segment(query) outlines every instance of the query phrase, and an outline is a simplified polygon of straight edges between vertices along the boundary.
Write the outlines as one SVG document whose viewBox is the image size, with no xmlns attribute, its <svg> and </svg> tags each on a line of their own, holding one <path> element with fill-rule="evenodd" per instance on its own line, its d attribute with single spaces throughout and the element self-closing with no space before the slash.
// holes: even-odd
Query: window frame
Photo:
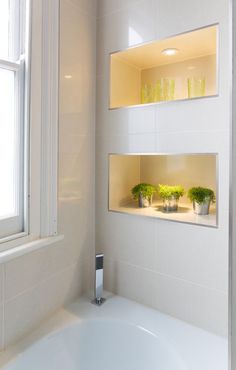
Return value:
<svg viewBox="0 0 236 370">
<path fill-rule="evenodd" d="M 58 151 L 58 106 L 59 46 L 59 0 L 51 2 L 47 0 L 26 0 L 28 23 L 26 27 L 28 45 L 26 45 L 24 72 L 21 76 L 25 82 L 24 107 L 24 141 L 25 145 L 24 152 L 24 171 L 25 175 L 24 182 L 25 193 L 24 208 L 24 231 L 0 239 L 0 253 L 9 249 L 40 239 L 58 235 L 57 230 L 57 195 Z"/>
<path fill-rule="evenodd" d="M 4 59 L 0 59 L 0 70 L 8 70 L 14 73 L 15 95 L 15 117 L 18 116 L 18 119 L 15 118 L 16 129 L 18 132 L 18 137 L 19 139 L 17 143 L 18 146 L 16 152 L 20 154 L 16 168 L 18 181 L 17 182 L 18 192 L 16 192 L 17 200 L 18 211 L 17 215 L 0 219 L 0 240 L 12 235 L 16 234 L 21 233 L 20 229 L 27 231 L 26 220 L 27 216 L 25 213 L 24 205 L 25 193 L 26 190 L 23 184 L 25 175 L 24 154 L 25 143 L 24 134 L 25 130 L 24 117 L 25 87 L 25 82 L 24 84 L 25 76 L 25 61 L 21 59 L 15 62 Z M 23 171 L 20 171 L 20 167 L 24 167 Z"/>
</svg>

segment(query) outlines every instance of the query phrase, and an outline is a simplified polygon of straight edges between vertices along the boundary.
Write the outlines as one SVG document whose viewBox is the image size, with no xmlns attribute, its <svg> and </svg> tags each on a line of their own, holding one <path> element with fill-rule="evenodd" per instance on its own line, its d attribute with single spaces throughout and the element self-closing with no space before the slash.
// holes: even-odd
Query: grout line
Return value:
<svg viewBox="0 0 236 370">
<path fill-rule="evenodd" d="M 201 284 L 196 283 L 192 281 L 184 279 L 183 278 L 167 274 L 157 271 L 144 267 L 138 266 L 140 265 L 135 265 L 127 262 L 123 260 L 116 260 L 112 258 L 106 257 L 107 260 L 120 263 L 130 267 L 146 271 L 146 272 L 150 272 L 154 274 L 158 275 L 174 280 L 178 280 L 185 283 L 198 287 L 199 287 L 206 290 L 218 292 L 223 294 L 226 295 L 228 294 L 227 290 L 225 291 L 220 289 L 208 287 Z"/>
<path fill-rule="evenodd" d="M 110 138 L 121 137 L 125 137 L 137 135 L 143 136 L 144 135 L 151 135 L 155 134 L 167 135 L 174 135 L 179 134 L 177 135 L 188 134 L 192 134 L 190 135 L 199 134 L 204 134 L 208 133 L 210 134 L 214 133 L 215 134 L 217 133 L 228 134 L 229 132 L 230 131 L 221 129 L 217 130 L 213 130 L 215 129 L 209 130 L 211 129 L 205 130 L 188 130 L 184 129 L 186 130 L 166 131 L 152 131 L 148 132 L 126 133 L 105 134 L 101 134 L 101 133 L 95 135 L 98 137 L 103 137 L 107 138 L 112 137 Z"/>
<path fill-rule="evenodd" d="M 46 282 L 53 279 L 58 275 L 74 267 L 79 266 L 78 268 L 80 268 L 79 264 L 81 263 L 81 260 L 78 264 L 78 262 L 74 262 L 66 267 L 66 268 L 61 269 L 51 275 L 47 277 L 42 279 L 39 283 L 31 286 L 31 287 L 24 290 L 18 293 L 12 297 L 8 299 L 5 300 L 3 304 L 8 303 L 17 298 L 35 289 L 39 286 L 44 284 Z"/>
</svg>

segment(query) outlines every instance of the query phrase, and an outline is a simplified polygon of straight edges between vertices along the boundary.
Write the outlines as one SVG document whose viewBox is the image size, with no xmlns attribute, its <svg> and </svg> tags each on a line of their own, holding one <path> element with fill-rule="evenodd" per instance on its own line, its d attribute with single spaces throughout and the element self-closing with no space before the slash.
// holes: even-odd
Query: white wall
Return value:
<svg viewBox="0 0 236 370">
<path fill-rule="evenodd" d="M 61 25 L 60 66 L 61 70 L 60 83 L 59 158 L 59 232 L 65 235 L 64 241 L 18 258 L 0 266 L 0 347 L 3 348 L 14 342 L 37 326 L 46 318 L 62 305 L 75 297 L 91 286 L 91 265 L 93 260 L 94 236 L 94 135 L 94 129 L 95 55 L 96 0 L 61 0 Z M 69 80 L 64 79 L 64 74 L 71 74 L 73 78 Z"/>
<path fill-rule="evenodd" d="M 105 252 L 105 284 L 107 289 L 156 308 L 164 312 L 216 333 L 227 335 L 228 264 L 228 211 L 229 177 L 229 128 L 230 112 L 229 81 L 230 77 L 229 22 L 229 1 L 222 0 L 216 1 L 174 0 L 124 0 L 120 1 L 100 0 L 98 9 L 97 32 L 97 115 L 96 138 L 96 216 L 97 220 L 96 233 L 97 250 Z M 215 229 L 169 222 L 113 213 L 108 212 L 107 198 L 108 186 L 108 153 L 128 153 L 131 152 L 193 152 L 219 152 L 219 228 Z M 182 102 L 175 102 L 154 106 L 108 111 L 109 85 L 109 52 L 120 50 L 141 42 L 147 42 L 158 38 L 162 38 L 210 24 L 219 22 L 219 97 Z"/>
</svg>

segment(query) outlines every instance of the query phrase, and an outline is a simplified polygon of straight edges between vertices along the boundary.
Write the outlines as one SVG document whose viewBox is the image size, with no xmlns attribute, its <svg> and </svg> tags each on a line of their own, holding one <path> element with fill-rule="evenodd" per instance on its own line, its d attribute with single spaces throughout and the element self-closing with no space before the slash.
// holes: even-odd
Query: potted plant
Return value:
<svg viewBox="0 0 236 370">
<path fill-rule="evenodd" d="M 199 215 L 207 215 L 209 214 L 210 204 L 215 202 L 215 195 L 213 190 L 208 188 L 198 187 L 192 187 L 188 192 L 188 198 L 192 201 L 193 205 L 194 213 L 198 214 Z"/>
<path fill-rule="evenodd" d="M 168 185 L 164 185 L 160 184 L 159 187 L 159 195 L 160 197 L 163 201 L 163 211 L 168 212 L 177 212 L 178 208 L 178 202 L 180 197 L 184 195 L 185 191 L 183 187 L 179 185 L 170 186 Z"/>
<path fill-rule="evenodd" d="M 146 207 L 150 207 L 152 203 L 152 197 L 153 195 L 156 191 L 156 187 L 150 184 L 146 183 L 140 183 L 133 187 L 131 191 L 134 198 L 138 200 L 139 207 L 142 208 Z"/>
</svg>

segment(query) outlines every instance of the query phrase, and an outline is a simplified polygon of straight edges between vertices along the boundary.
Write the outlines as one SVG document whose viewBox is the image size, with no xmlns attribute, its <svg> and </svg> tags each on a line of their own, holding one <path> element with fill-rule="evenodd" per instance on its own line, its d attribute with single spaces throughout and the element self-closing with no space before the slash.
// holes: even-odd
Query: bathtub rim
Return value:
<svg viewBox="0 0 236 370">
<path fill-rule="evenodd" d="M 0 354 L 0 369 L 7 370 L 7 367 L 16 362 L 19 357 L 28 350 L 34 346 L 40 341 L 54 336 L 59 332 L 66 330 L 74 326 L 93 319 L 97 319 L 116 320 L 119 316 L 119 320 L 152 332 L 155 334 L 158 332 L 164 342 L 168 341 L 170 347 L 174 348 L 181 357 L 186 355 L 185 345 L 190 342 L 188 334 L 198 337 L 208 337 L 215 341 L 219 341 L 225 346 L 226 355 L 228 348 L 228 342 L 227 337 L 222 337 L 204 330 L 148 307 L 125 298 L 106 292 L 105 296 L 107 300 L 105 304 L 101 307 L 94 306 L 90 303 L 91 295 L 87 294 L 61 309 L 55 312 L 37 328 L 32 332 Z M 179 328 L 181 332 L 180 338 L 176 333 Z M 221 370 L 227 370 L 228 364 L 226 364 L 225 369 Z M 155 324 L 153 330 L 153 319 Z M 148 326 L 151 325 L 152 331 Z M 199 341 L 200 346 L 203 344 Z M 229 360 L 227 355 L 227 362 Z"/>
</svg>

